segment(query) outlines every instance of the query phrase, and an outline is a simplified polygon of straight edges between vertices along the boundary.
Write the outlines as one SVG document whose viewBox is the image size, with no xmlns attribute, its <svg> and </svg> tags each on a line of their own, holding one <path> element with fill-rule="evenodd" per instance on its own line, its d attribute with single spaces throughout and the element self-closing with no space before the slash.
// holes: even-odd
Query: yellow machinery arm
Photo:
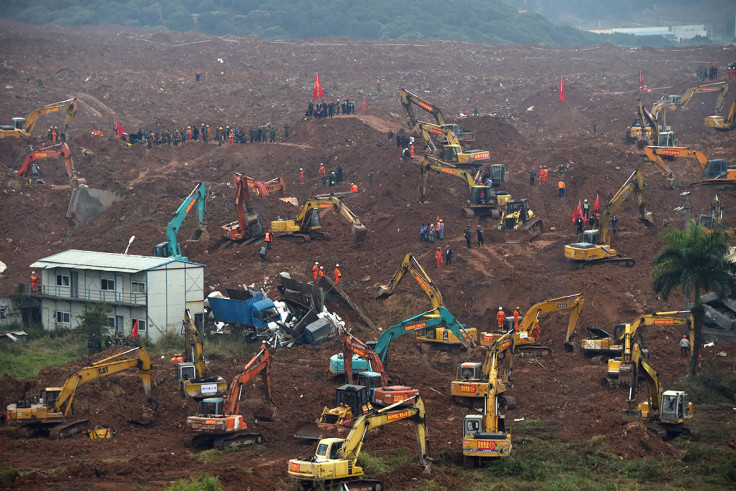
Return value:
<svg viewBox="0 0 736 491">
<path fill-rule="evenodd" d="M 406 273 L 409 272 L 429 297 L 431 301 L 433 310 L 445 305 L 440 290 L 429 277 L 421 265 L 413 255 L 412 253 L 407 253 L 402 262 L 387 285 L 379 286 L 375 294 L 375 298 L 387 297 L 393 294 L 396 288 Z"/>
<path fill-rule="evenodd" d="M 420 165 L 420 176 L 419 197 L 419 201 L 422 202 L 426 201 L 426 194 L 429 170 L 434 170 L 438 172 L 453 176 L 465 181 L 469 192 L 476 184 L 472 175 L 468 172 L 462 169 L 443 164 L 437 159 L 429 157 L 425 157 Z"/>
<path fill-rule="evenodd" d="M 319 197 L 311 197 L 300 209 L 296 218 L 296 222 L 302 230 L 308 230 L 310 226 L 310 221 L 313 210 L 333 209 L 350 222 L 353 230 L 358 236 L 365 235 L 367 229 L 360 219 L 346 206 L 342 202 L 339 198 L 330 196 L 328 197 Z"/>
<path fill-rule="evenodd" d="M 643 176 L 639 170 L 635 170 L 632 174 L 603 209 L 601 214 L 601 218 L 599 224 L 599 237 L 600 243 L 609 243 L 610 219 L 612 215 L 616 213 L 625 200 L 633 190 L 637 198 L 638 218 L 647 224 L 651 224 L 651 213 L 646 211 L 643 195 L 644 183 Z"/>
<path fill-rule="evenodd" d="M 31 136 L 33 130 L 39 116 L 52 113 L 66 109 L 67 113 L 61 134 L 65 135 L 77 110 L 77 98 L 72 98 L 66 100 L 53 103 L 35 109 L 24 118 L 13 118 L 13 129 L 0 129 L 0 138 L 8 136 L 20 137 L 21 136 Z"/>
<path fill-rule="evenodd" d="M 442 125 L 446 124 L 443 114 L 440 109 L 436 107 L 420 97 L 409 92 L 402 88 L 400 91 L 400 96 L 402 105 L 409 116 L 409 125 L 410 129 L 414 129 L 416 127 L 417 121 L 414 113 L 412 103 L 431 113 L 435 118 L 437 124 Z"/>
<path fill-rule="evenodd" d="M 206 365 L 204 357 L 202 344 L 197 327 L 194 322 L 194 320 L 190 315 L 188 308 L 185 312 L 185 317 L 183 323 L 183 328 L 185 331 L 185 344 L 186 346 L 185 361 L 194 363 L 195 365 L 197 377 L 204 377 L 206 373 Z"/>
</svg>

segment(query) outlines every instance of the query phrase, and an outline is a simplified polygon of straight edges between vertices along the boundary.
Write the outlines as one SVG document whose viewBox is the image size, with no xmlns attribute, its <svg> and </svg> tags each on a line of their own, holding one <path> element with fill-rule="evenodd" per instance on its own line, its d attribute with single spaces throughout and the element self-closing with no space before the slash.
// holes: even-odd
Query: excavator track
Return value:
<svg viewBox="0 0 736 491">
<path fill-rule="evenodd" d="M 78 433 L 81 433 L 87 430 L 88 420 L 84 419 L 85 420 L 77 420 L 57 425 L 49 430 L 49 438 L 56 439 L 66 438 Z"/>
<path fill-rule="evenodd" d="M 633 267 L 635 264 L 635 260 L 631 258 L 619 257 L 615 257 L 613 258 L 607 258 L 596 260 L 584 262 L 582 264 L 582 268 L 587 268 L 596 265 L 604 263 L 617 263 L 622 266 L 627 267 Z"/>
<path fill-rule="evenodd" d="M 215 449 L 221 450 L 238 448 L 263 443 L 263 436 L 260 434 L 239 434 L 237 435 L 231 435 L 215 438 L 212 443 L 212 447 Z"/>
<path fill-rule="evenodd" d="M 552 354 L 552 350 L 548 347 L 542 346 L 521 346 L 516 348 L 516 355 L 524 357 L 546 357 Z"/>
<path fill-rule="evenodd" d="M 347 479 L 340 479 L 336 480 L 308 482 L 291 480 L 295 490 L 312 490 L 316 489 L 333 490 L 343 490 L 348 489 L 352 491 L 383 491 L 386 489 L 381 481 L 372 479 L 352 478 Z"/>
</svg>

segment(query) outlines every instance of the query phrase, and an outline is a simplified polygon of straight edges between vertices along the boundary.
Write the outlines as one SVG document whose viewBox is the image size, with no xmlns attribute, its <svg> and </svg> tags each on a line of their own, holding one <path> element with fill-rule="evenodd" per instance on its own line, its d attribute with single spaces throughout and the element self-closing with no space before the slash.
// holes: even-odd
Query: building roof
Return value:
<svg viewBox="0 0 736 491">
<path fill-rule="evenodd" d="M 175 258 L 164 258 L 152 256 L 130 255 L 102 252 L 75 250 L 71 249 L 39 260 L 31 264 L 31 268 L 47 269 L 60 268 L 95 270 L 135 273 L 159 268 L 172 263 L 179 263 L 183 265 L 198 266 L 204 267 L 205 265 Z"/>
</svg>

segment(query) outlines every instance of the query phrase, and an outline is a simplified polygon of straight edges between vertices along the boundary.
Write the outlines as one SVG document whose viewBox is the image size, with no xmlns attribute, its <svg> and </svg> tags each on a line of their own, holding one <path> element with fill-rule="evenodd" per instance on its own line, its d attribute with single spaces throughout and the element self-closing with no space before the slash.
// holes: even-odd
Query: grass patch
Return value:
<svg viewBox="0 0 736 491">
<path fill-rule="evenodd" d="M 398 447 L 382 454 L 383 455 L 369 454 L 364 451 L 359 455 L 357 464 L 362 467 L 366 475 L 374 475 L 389 472 L 402 467 L 415 464 L 417 459 L 416 454 L 411 452 L 406 447 Z"/>
<path fill-rule="evenodd" d="M 177 481 L 171 486 L 166 489 L 169 491 L 220 491 L 225 489 L 217 476 L 206 475 L 198 479 L 192 478 L 185 480 L 181 480 Z"/>
<path fill-rule="evenodd" d="M 20 471 L 11 466 L 12 465 L 5 463 L 0 470 L 0 485 L 7 485 L 13 483 L 20 475 Z"/>
<path fill-rule="evenodd" d="M 229 448 L 224 450 L 210 449 L 199 452 L 192 457 L 204 463 L 210 464 L 214 464 L 226 462 L 230 459 L 230 454 L 238 452 L 261 452 L 265 450 L 265 446 L 261 445 L 250 445 L 250 446 L 239 448 Z"/>
<path fill-rule="evenodd" d="M 223 338 L 222 336 L 211 336 L 203 339 L 203 349 L 206 359 L 212 360 L 219 359 L 226 359 L 242 355 L 255 353 L 260 347 L 261 343 L 253 343 L 247 344 L 240 339 L 235 342 L 232 337 Z M 181 353 L 184 348 L 184 338 L 177 330 L 169 330 L 160 337 L 155 343 L 151 343 L 144 340 L 143 344 L 146 349 L 157 356 L 163 356 L 168 359 L 173 353 Z"/>
<path fill-rule="evenodd" d="M 694 403 L 707 403 L 711 404 L 719 402 L 726 402 L 733 403 L 736 399 L 736 373 L 732 372 L 724 374 L 716 373 L 710 370 L 704 369 L 700 374 L 695 377 L 687 376 L 680 380 L 674 390 L 685 390 L 688 394 L 690 401 Z"/>
<path fill-rule="evenodd" d="M 69 334 L 59 336 L 58 333 L 54 333 L 53 338 L 51 334 L 22 343 L 0 343 L 0 374 L 7 374 L 16 378 L 32 380 L 38 378 L 39 372 L 47 366 L 61 366 L 72 360 L 77 359 L 87 354 L 86 338 L 79 333 Z"/>
</svg>

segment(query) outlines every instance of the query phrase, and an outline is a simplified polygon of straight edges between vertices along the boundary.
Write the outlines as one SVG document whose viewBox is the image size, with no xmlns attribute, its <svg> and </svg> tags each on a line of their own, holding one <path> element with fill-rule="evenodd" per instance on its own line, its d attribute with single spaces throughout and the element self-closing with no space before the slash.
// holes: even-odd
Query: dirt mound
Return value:
<svg viewBox="0 0 736 491">
<path fill-rule="evenodd" d="M 618 431 L 612 434 L 607 435 L 604 441 L 613 449 L 616 454 L 628 460 L 644 458 L 660 458 L 668 456 L 675 456 L 684 453 L 684 451 L 679 450 L 655 435 L 642 423 L 638 422 L 633 422 L 625 425 Z"/>
</svg>

